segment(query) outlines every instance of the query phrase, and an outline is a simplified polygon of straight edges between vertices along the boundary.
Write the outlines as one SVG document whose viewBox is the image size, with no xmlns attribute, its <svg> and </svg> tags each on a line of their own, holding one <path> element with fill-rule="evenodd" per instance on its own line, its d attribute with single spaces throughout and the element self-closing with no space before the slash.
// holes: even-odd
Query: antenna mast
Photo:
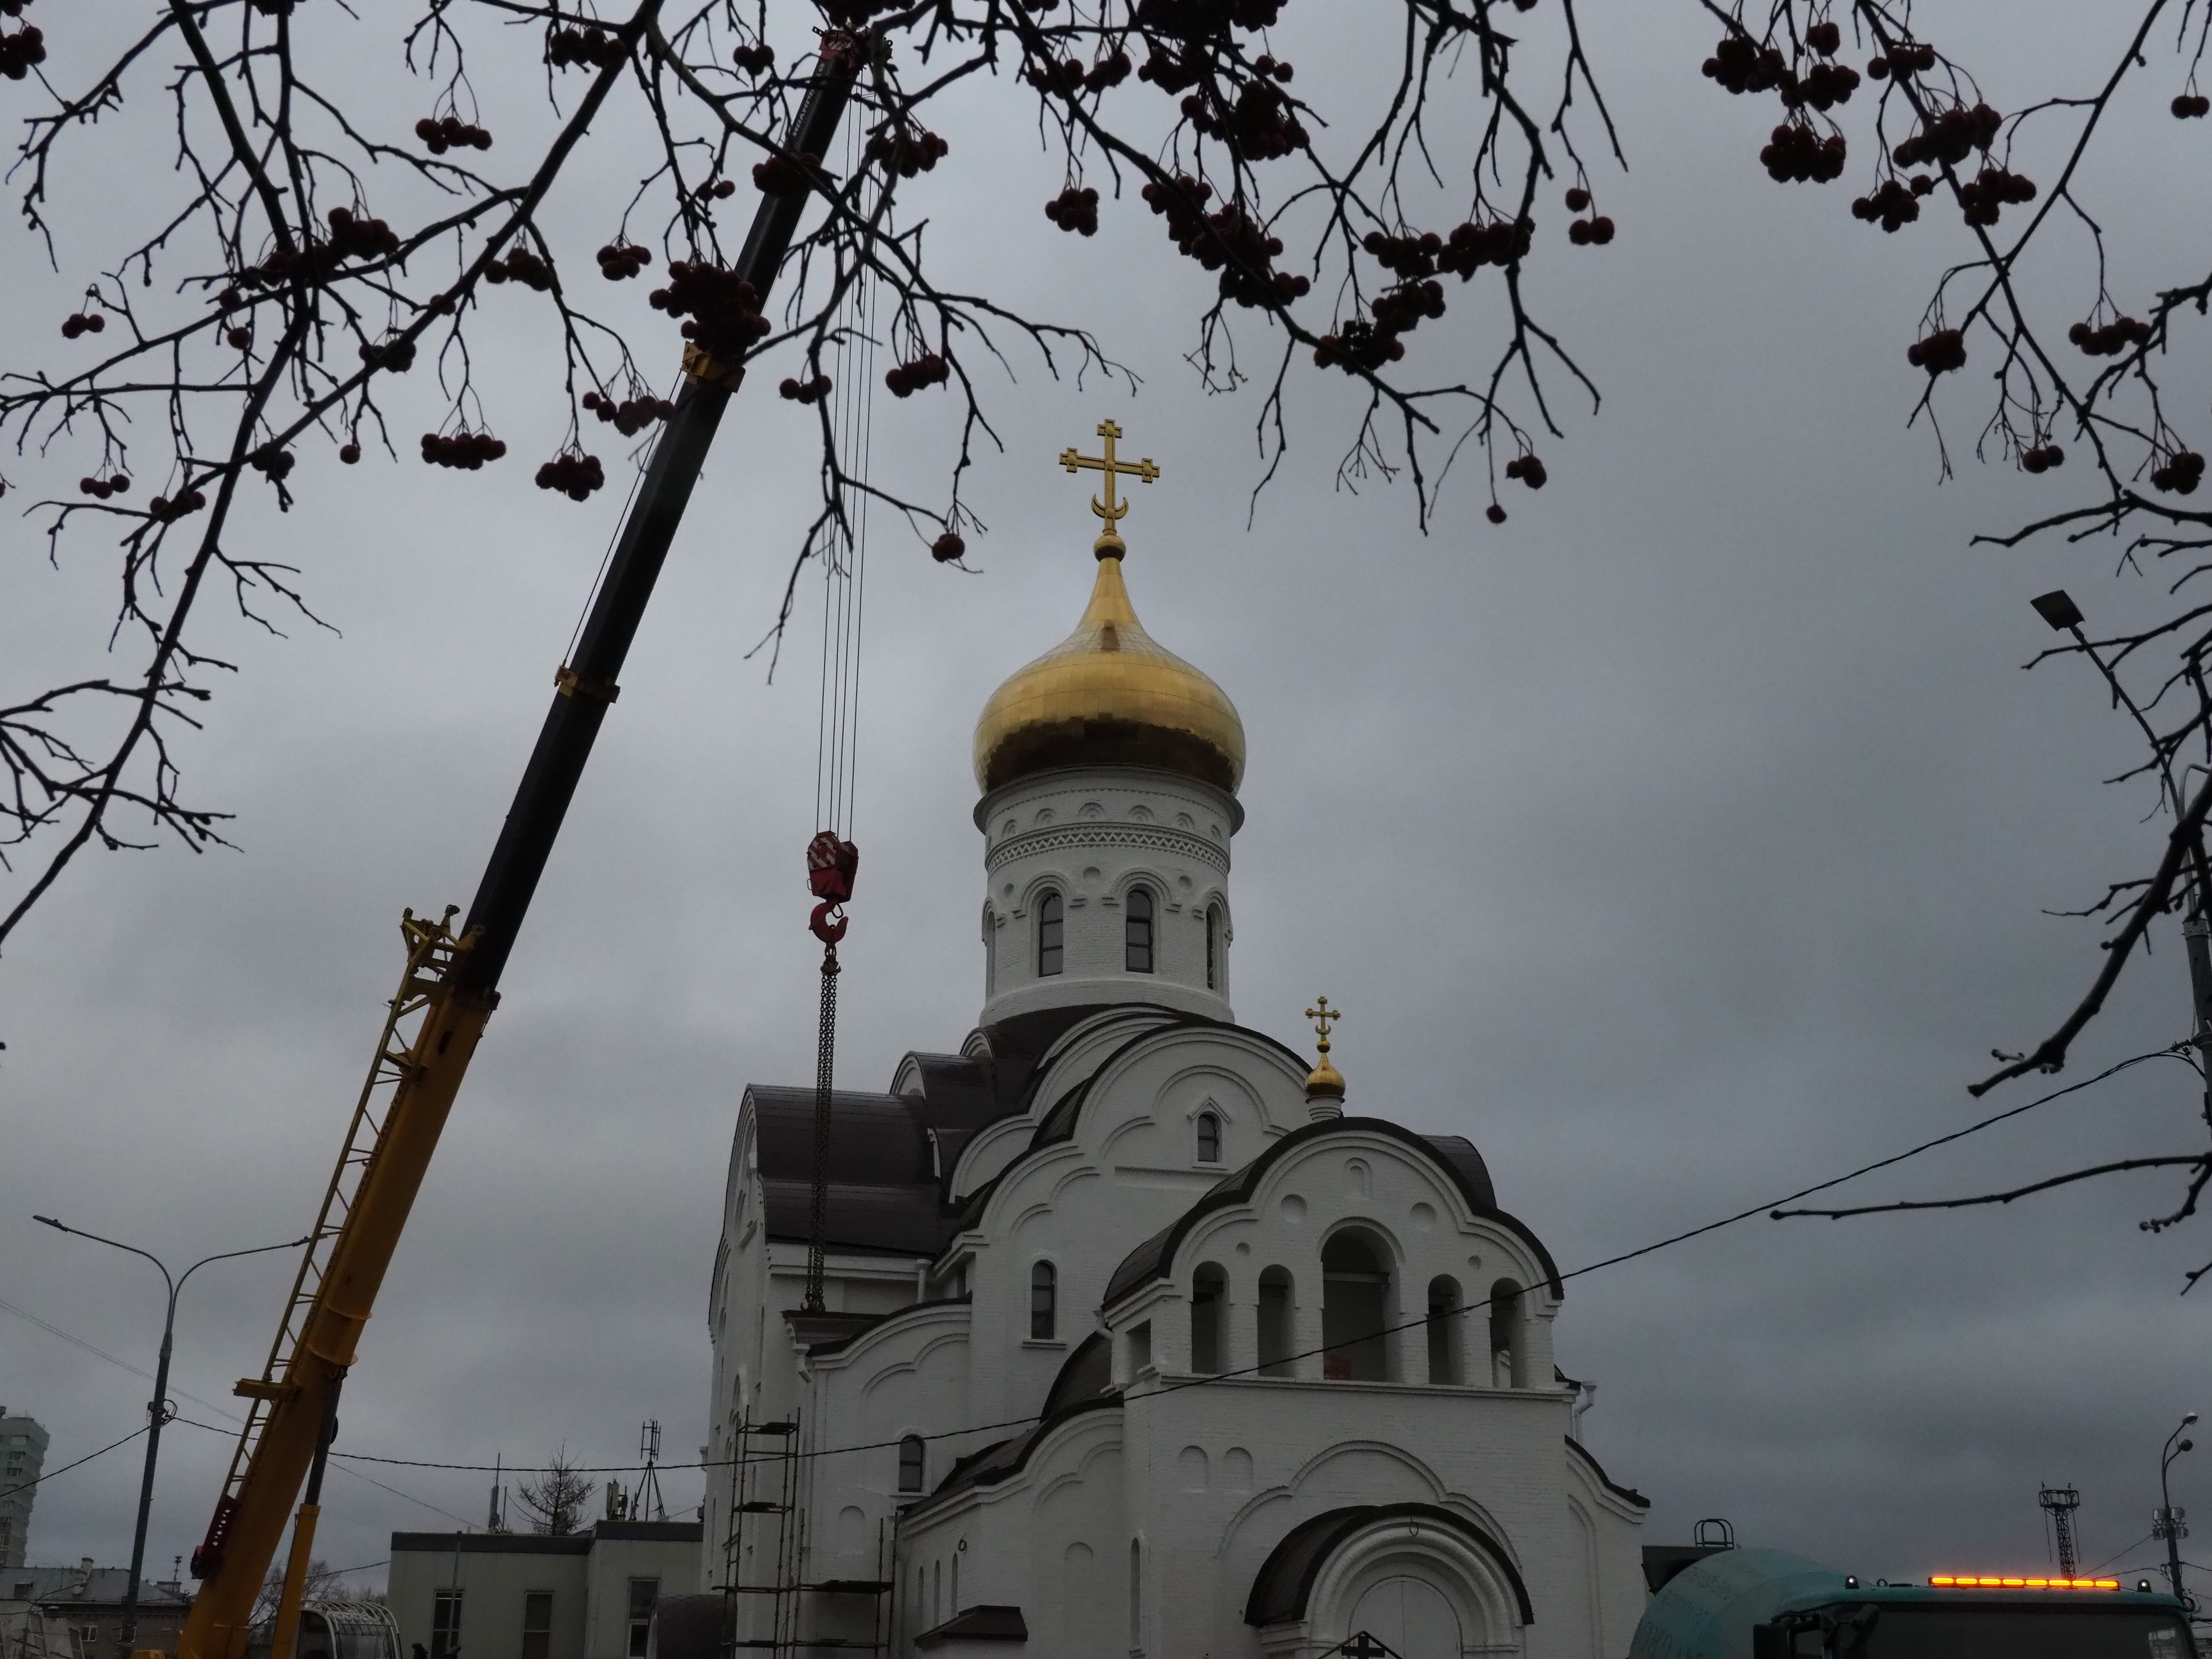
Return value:
<svg viewBox="0 0 2212 1659">
<path fill-rule="evenodd" d="M 2045 1486 L 2039 1490 L 2039 1504 L 2051 1515 L 2061 1575 L 2069 1579 L 2079 1577 L 2077 1548 L 2075 1536 L 2073 1516 L 2080 1503 L 2078 1491 L 2072 1486 L 2055 1487 Z"/>
</svg>

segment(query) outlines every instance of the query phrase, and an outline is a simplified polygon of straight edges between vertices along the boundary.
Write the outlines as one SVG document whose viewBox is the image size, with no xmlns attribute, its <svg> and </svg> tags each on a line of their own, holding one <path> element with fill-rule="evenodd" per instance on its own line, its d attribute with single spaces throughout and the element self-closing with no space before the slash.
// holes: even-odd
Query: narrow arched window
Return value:
<svg viewBox="0 0 2212 1659">
<path fill-rule="evenodd" d="M 1055 891 L 1044 895 L 1038 906 L 1037 970 L 1040 976 L 1060 975 L 1064 969 L 1064 908 L 1062 896 Z"/>
<path fill-rule="evenodd" d="M 1218 992 L 1225 989 L 1225 962 L 1224 953 L 1224 931 L 1221 908 L 1217 904 L 1209 906 L 1206 915 L 1205 937 L 1206 984 L 1208 989 Z"/>
<path fill-rule="evenodd" d="M 1392 1299 L 1387 1261 L 1376 1241 L 1360 1231 L 1343 1231 L 1331 1237 L 1321 1254 L 1323 1283 L 1323 1377 L 1333 1380 L 1389 1381 L 1388 1334 Z"/>
<path fill-rule="evenodd" d="M 1461 1293 L 1457 1281 L 1448 1275 L 1434 1278 L 1428 1287 L 1427 1334 L 1429 1381 L 1434 1384 L 1456 1384 L 1464 1381 L 1461 1362 Z"/>
<path fill-rule="evenodd" d="M 926 1460 L 925 1443 L 920 1436 L 909 1435 L 901 1439 L 898 1449 L 898 1492 L 904 1494 L 919 1493 L 924 1490 Z"/>
<path fill-rule="evenodd" d="M 1226 1369 L 1222 1354 L 1223 1322 L 1227 1296 L 1226 1274 L 1219 1266 L 1207 1262 L 1194 1271 L 1191 1306 L 1191 1370 L 1197 1374 L 1217 1374 Z"/>
<path fill-rule="evenodd" d="M 987 995 L 996 989 L 995 932 L 993 913 L 987 905 L 982 915 L 981 935 L 986 949 L 986 987 Z"/>
<path fill-rule="evenodd" d="M 1129 890 L 1125 903 L 1125 967 L 1127 971 L 1150 974 L 1154 971 L 1154 901 L 1150 890 L 1138 886 Z"/>
<path fill-rule="evenodd" d="M 1291 1376 L 1294 1352 L 1293 1282 L 1286 1268 L 1273 1265 L 1262 1272 L 1258 1281 L 1257 1331 L 1259 1363 L 1261 1376 Z"/>
<path fill-rule="evenodd" d="M 1493 1385 L 1499 1388 L 1527 1387 L 1521 1286 L 1510 1278 L 1495 1280 L 1490 1293 L 1489 1335 Z"/>
<path fill-rule="evenodd" d="M 1142 1602 L 1141 1586 L 1142 1550 L 1139 1540 L 1132 1539 L 1129 1549 L 1129 1582 L 1128 1585 L 1129 1645 L 1133 1652 L 1142 1646 Z"/>
<path fill-rule="evenodd" d="M 1211 1164 L 1221 1162 L 1221 1127 L 1219 1116 L 1209 1111 L 1200 1113 L 1196 1121 L 1196 1156 L 1198 1163 Z"/>
<path fill-rule="evenodd" d="M 1052 1263 L 1041 1261 L 1033 1265 L 1030 1279 L 1030 1335 L 1032 1340 L 1048 1340 L 1054 1337 L 1056 1319 L 1056 1271 Z"/>
</svg>

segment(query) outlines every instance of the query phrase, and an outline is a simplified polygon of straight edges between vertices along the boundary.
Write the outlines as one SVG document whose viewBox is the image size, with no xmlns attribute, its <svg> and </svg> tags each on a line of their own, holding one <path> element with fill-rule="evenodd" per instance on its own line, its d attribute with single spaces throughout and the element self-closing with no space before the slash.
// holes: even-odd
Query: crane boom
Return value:
<svg viewBox="0 0 2212 1659">
<path fill-rule="evenodd" d="M 235 1390 L 252 1404 L 204 1541 L 193 1553 L 192 1571 L 203 1582 L 179 1639 L 179 1659 L 244 1659 L 257 1597 L 295 1499 L 334 1431 L 336 1398 L 453 1101 L 498 996 L 497 987 L 617 684 L 617 678 L 741 368 L 716 363 L 694 350 L 686 354 L 686 381 L 654 450 L 572 656 L 556 675 L 557 690 L 462 927 L 406 915 L 402 922 L 408 961 L 266 1367 Z M 826 155 L 861 64 L 860 43 L 830 36 L 785 144 L 794 156 Z M 806 197 L 795 193 L 763 198 L 735 268 L 764 301 L 795 234 Z"/>
</svg>

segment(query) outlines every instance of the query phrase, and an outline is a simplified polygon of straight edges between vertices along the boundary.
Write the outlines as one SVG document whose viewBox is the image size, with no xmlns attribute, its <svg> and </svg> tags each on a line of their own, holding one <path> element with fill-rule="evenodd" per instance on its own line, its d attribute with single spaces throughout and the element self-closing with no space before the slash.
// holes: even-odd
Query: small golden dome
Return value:
<svg viewBox="0 0 2212 1659">
<path fill-rule="evenodd" d="M 1008 678 L 988 700 L 975 729 L 973 754 L 976 781 L 986 793 L 1017 778 L 1054 768 L 1079 765 L 1133 765 L 1181 772 L 1234 793 L 1241 780 L 1246 753 L 1242 720 L 1226 695 L 1210 678 L 1153 641 L 1136 618 L 1122 579 L 1120 539 L 1101 537 L 1096 585 L 1082 618 L 1068 639 Z"/>
<path fill-rule="evenodd" d="M 1341 1101 L 1345 1097 L 1346 1090 L 1346 1079 L 1333 1065 L 1327 1054 L 1323 1052 L 1305 1080 L 1304 1091 L 1308 1098 L 1328 1097 Z"/>
</svg>

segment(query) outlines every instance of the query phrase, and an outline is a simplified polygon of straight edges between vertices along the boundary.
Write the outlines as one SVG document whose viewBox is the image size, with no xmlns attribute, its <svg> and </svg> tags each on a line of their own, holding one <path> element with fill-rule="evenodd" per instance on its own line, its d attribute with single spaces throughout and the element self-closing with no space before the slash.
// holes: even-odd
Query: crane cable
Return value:
<svg viewBox="0 0 2212 1659">
<path fill-rule="evenodd" d="M 809 884 L 817 901 L 809 929 L 824 945 L 820 972 L 809 1252 L 804 1309 L 823 1310 L 838 982 L 841 969 L 836 947 L 850 925 L 843 907 L 851 898 L 859 854 L 851 837 L 854 817 L 860 677 L 869 497 L 866 487 L 872 445 L 877 287 L 858 251 L 830 341 L 833 363 L 830 424 L 836 455 L 826 460 L 837 510 L 824 526 L 819 552 L 823 571 L 823 617 L 818 709 L 815 834 L 807 848 Z M 863 164 L 857 122 L 847 127 L 847 178 Z"/>
</svg>

